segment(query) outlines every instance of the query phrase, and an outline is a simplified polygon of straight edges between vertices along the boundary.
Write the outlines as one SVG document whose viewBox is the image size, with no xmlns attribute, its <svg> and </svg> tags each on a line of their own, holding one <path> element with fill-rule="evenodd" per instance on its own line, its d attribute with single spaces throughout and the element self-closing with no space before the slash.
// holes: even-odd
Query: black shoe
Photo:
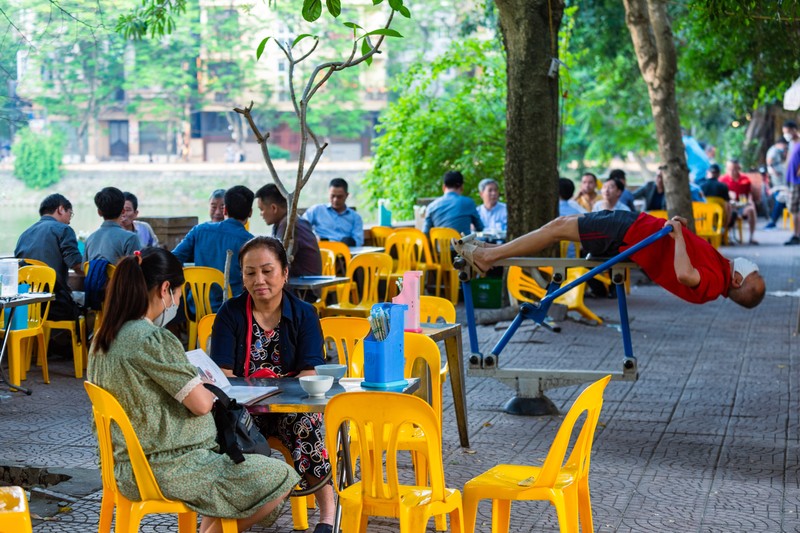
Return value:
<svg viewBox="0 0 800 533">
<path fill-rule="evenodd" d="M 332 533 L 333 531 L 333 526 L 329 524 L 322 523 L 318 523 L 315 528 L 313 533 Z"/>
<path fill-rule="evenodd" d="M 797 235 L 793 235 L 789 240 L 783 244 L 789 246 L 794 245 L 800 245 L 800 239 Z"/>
</svg>

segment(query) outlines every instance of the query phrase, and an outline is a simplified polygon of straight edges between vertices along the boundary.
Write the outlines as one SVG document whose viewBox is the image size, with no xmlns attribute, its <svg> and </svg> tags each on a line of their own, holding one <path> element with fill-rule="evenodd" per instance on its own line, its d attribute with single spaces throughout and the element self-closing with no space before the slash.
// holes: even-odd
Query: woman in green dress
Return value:
<svg viewBox="0 0 800 533">
<path fill-rule="evenodd" d="M 218 453 L 215 424 L 210 413 L 215 396 L 203 386 L 195 368 L 190 364 L 178 339 L 163 327 L 175 317 L 184 281 L 182 266 L 174 255 L 160 248 L 150 248 L 120 260 L 108 287 L 103 322 L 92 344 L 87 379 L 113 394 L 128 414 L 164 496 L 169 499 L 182 501 L 191 509 L 203 515 L 200 531 L 206 533 L 220 531 L 220 518 L 237 518 L 240 532 L 257 522 L 273 522 L 281 503 L 300 478 L 284 461 L 257 455 L 248 455 L 244 462 L 236 464 L 226 455 Z M 114 439 L 115 474 L 121 493 L 134 502 L 140 499 L 122 436 Z"/>
</svg>

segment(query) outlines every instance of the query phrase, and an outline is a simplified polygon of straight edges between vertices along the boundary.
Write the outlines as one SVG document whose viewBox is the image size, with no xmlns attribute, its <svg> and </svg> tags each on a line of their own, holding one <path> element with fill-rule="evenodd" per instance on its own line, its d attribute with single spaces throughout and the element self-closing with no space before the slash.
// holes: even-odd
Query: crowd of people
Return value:
<svg viewBox="0 0 800 533">
<path fill-rule="evenodd" d="M 314 487 L 321 514 L 314 533 L 331 532 L 335 509 L 328 454 L 323 444 L 321 415 L 310 414 L 260 415 L 256 421 L 263 435 L 278 438 L 292 455 L 294 469 L 279 461 L 257 456 L 237 466 L 226 455 L 217 453 L 214 424 L 209 413 L 213 399 L 185 355 L 181 341 L 166 327 L 178 314 L 184 284 L 183 265 L 189 263 L 229 272 L 229 283 L 233 298 L 224 302 L 221 293 L 212 293 L 212 309 L 218 313 L 211 335 L 211 355 L 226 375 L 245 377 L 264 371 L 277 376 L 299 376 L 315 373 L 314 367 L 324 362 L 321 327 L 315 308 L 284 289 L 289 276 L 322 274 L 318 239 L 338 240 L 351 245 L 363 244 L 363 223 L 360 216 L 346 205 L 348 185 L 344 179 L 333 179 L 329 188 L 330 204 L 311 207 L 296 224 L 294 253 L 290 262 L 281 242 L 287 219 L 287 202 L 273 183 L 254 192 L 242 185 L 213 191 L 209 199 L 209 220 L 193 227 L 171 252 L 160 246 L 152 227 L 138 219 L 138 197 L 110 186 L 98 191 L 93 199 L 103 223 L 86 239 L 84 253 L 79 252 L 76 235 L 70 224 L 74 212 L 71 202 L 61 194 L 48 195 L 40 205 L 40 219 L 20 236 L 14 253 L 17 258 L 42 261 L 56 270 L 55 298 L 49 315 L 53 319 L 77 319 L 84 311 L 73 299 L 68 280 L 70 269 L 83 276 L 84 265 L 98 261 L 116 266 L 105 293 L 104 318 L 91 344 L 88 373 L 89 379 L 115 395 L 131 418 L 165 497 L 182 501 L 202 515 L 201 532 L 219 531 L 219 518 L 237 518 L 242 529 L 256 522 L 271 523 L 292 486 Z M 138 497 L 129 460 L 124 453 L 116 454 L 117 476 L 122 493 L 135 501 Z M 253 236 L 247 228 L 255 202 L 265 222 L 273 227 L 273 236 Z M 201 477 L 206 483 L 199 485 L 191 481 Z"/>
</svg>

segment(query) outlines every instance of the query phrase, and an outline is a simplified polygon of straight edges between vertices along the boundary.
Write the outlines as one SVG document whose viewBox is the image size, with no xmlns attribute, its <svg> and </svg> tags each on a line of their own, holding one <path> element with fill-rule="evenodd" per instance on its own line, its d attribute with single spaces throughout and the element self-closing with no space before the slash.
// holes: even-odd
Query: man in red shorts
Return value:
<svg viewBox="0 0 800 533">
<path fill-rule="evenodd" d="M 484 272 L 499 260 L 512 257 L 530 256 L 562 240 L 574 241 L 580 240 L 583 250 L 597 257 L 609 257 L 625 250 L 668 225 L 674 227 L 668 238 L 661 238 L 631 256 L 631 260 L 637 263 L 654 282 L 686 301 L 699 304 L 714 300 L 720 296 L 726 297 L 747 308 L 753 308 L 762 301 L 765 291 L 765 284 L 756 264 L 745 258 L 737 258 L 731 261 L 722 256 L 707 242 L 686 229 L 686 220 L 679 217 L 666 221 L 649 215 L 618 211 L 602 211 L 593 213 L 557 218 L 544 226 L 505 244 L 493 248 L 471 240 L 455 245 L 456 251 L 478 270 Z"/>
</svg>

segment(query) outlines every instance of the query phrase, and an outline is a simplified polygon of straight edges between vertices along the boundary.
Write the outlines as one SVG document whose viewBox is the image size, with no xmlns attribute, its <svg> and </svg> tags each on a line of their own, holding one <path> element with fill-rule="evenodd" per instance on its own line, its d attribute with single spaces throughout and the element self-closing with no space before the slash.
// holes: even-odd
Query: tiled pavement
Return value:
<svg viewBox="0 0 800 533">
<path fill-rule="evenodd" d="M 798 338 L 793 335 L 798 308 L 797 296 L 768 296 L 759 308 L 749 311 L 723 300 L 700 306 L 685 304 L 654 285 L 637 284 L 628 298 L 635 354 L 639 357 L 640 378 L 637 383 L 610 382 L 596 438 L 591 469 L 592 498 L 596 530 L 627 532 L 755 532 L 800 531 L 800 469 Z M 0 403 L 0 464 L 68 468 L 72 473 L 95 468 L 95 450 L 88 403 L 80 381 L 70 377 L 70 363 L 55 361 L 51 367 L 51 385 L 43 385 L 36 369 L 26 383 L 35 391 L 30 397 L 17 394 Z M 534 418 L 506 415 L 501 408 L 512 392 L 495 380 L 467 377 L 470 451 L 459 447 L 449 385 L 445 387 L 444 458 L 448 485 L 460 488 L 469 479 L 499 462 L 527 463 L 544 457 L 560 421 L 557 417 Z M 620 370 L 622 351 L 614 300 L 588 300 L 588 305 L 608 321 L 606 326 L 593 326 L 573 320 L 564 321 L 560 335 L 523 327 L 504 351 L 501 365 Z M 800 248 L 782 246 L 788 232 L 759 232 L 761 246 L 722 249 L 727 256 L 748 255 L 760 264 L 770 291 L 797 291 L 800 271 Z M 87 497 L 63 484 L 51 487 L 71 509 L 35 526 L 37 533 L 96 531 L 99 492 L 91 488 Z M 546 503 L 516 503 L 512 508 L 511 531 L 558 531 L 553 510 Z M 554 390 L 548 394 L 559 407 L 568 407 L 582 386 Z M 175 531 L 174 518 L 148 517 L 142 531 Z M 483 352 L 488 352 L 502 331 L 485 325 L 478 330 Z M 490 530 L 490 505 L 484 501 L 479 510 L 478 531 Z M 288 507 L 275 526 L 260 531 L 287 531 L 292 528 Z M 370 521 L 369 531 L 397 531 L 396 521 Z"/>
</svg>

